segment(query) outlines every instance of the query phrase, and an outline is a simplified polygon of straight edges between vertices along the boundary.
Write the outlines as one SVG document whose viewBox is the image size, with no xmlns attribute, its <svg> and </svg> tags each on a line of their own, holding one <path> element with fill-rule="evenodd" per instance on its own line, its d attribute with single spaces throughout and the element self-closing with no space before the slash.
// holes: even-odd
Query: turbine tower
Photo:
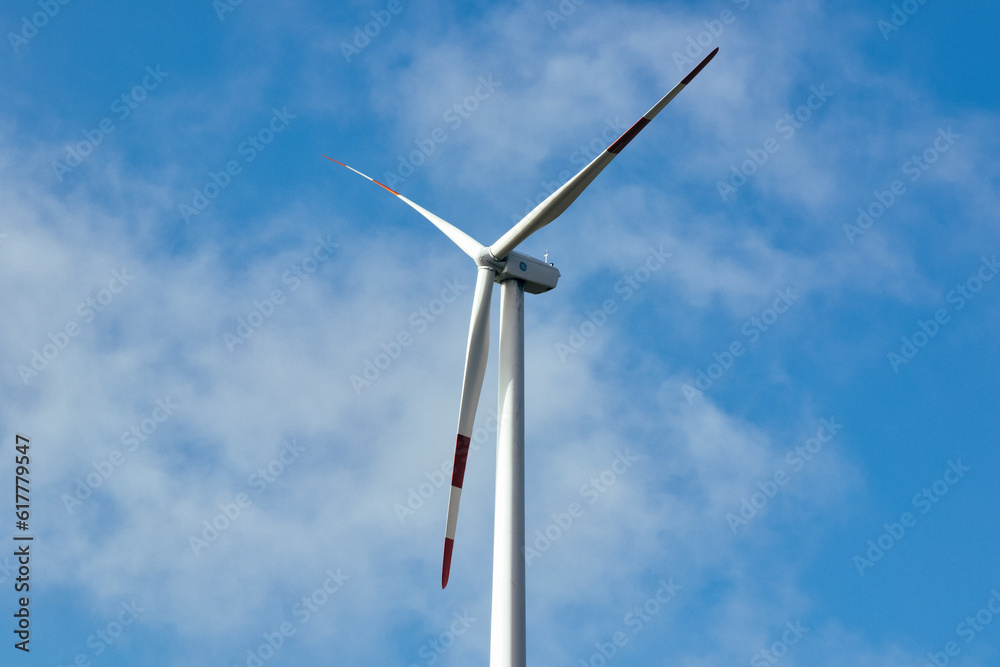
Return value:
<svg viewBox="0 0 1000 667">
<path fill-rule="evenodd" d="M 490 667 L 525 666 L 526 660 L 524 517 L 524 291 L 537 295 L 555 288 L 560 273 L 553 265 L 514 251 L 529 236 L 557 218 L 633 138 L 705 67 L 719 50 L 715 49 L 610 146 L 524 217 L 489 247 L 480 243 L 466 233 L 387 186 L 341 162 L 324 156 L 384 188 L 429 220 L 471 258 L 478 268 L 466 355 L 445 536 L 442 570 L 442 588 L 447 587 L 452 559 L 459 506 L 471 437 L 488 355 L 490 305 L 494 282 L 501 285 L 497 450 Z"/>
</svg>

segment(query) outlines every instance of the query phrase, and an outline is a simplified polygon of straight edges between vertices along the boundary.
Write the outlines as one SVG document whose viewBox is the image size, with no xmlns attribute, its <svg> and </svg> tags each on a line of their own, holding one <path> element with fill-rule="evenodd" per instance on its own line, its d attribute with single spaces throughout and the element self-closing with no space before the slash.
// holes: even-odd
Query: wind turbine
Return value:
<svg viewBox="0 0 1000 667">
<path fill-rule="evenodd" d="M 494 282 L 501 284 L 497 455 L 491 629 L 491 666 L 526 665 L 524 522 L 524 292 L 542 293 L 555 288 L 560 273 L 553 265 L 514 251 L 521 242 L 558 217 L 633 138 L 706 66 L 719 50 L 715 49 L 610 146 L 488 247 L 480 243 L 466 233 L 387 186 L 341 162 L 324 156 L 384 188 L 429 220 L 475 261 L 478 268 L 466 355 L 443 556 L 442 589 L 448 584 L 460 500 L 473 426 L 488 356 L 490 304 Z"/>
</svg>

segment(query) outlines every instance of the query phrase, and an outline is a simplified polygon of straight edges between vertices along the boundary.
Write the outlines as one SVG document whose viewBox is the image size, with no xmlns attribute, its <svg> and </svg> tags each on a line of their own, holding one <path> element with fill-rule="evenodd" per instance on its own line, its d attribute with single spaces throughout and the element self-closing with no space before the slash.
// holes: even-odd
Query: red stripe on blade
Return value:
<svg viewBox="0 0 1000 667">
<path fill-rule="evenodd" d="M 469 437 L 458 434 L 456 442 L 452 483 L 452 486 L 462 488 L 470 443 Z"/>
<path fill-rule="evenodd" d="M 442 574 L 442 590 L 446 587 L 449 579 L 451 562 L 454 543 L 454 539 L 445 538 L 443 563 Z"/>
<path fill-rule="evenodd" d="M 397 196 L 401 195 L 391 188 L 384 184 L 358 171 L 352 167 L 335 159 L 328 157 L 330 156 L 323 155 L 323 157 L 355 172 Z"/>
<path fill-rule="evenodd" d="M 374 183 L 382 187 L 391 193 L 399 197 L 399 193 L 394 190 L 386 185 L 374 179 L 371 179 Z"/>
<path fill-rule="evenodd" d="M 617 140 L 610 146 L 606 149 L 608 153 L 617 154 L 645 127 L 650 122 L 648 118 L 642 117 Z"/>
<path fill-rule="evenodd" d="M 717 53 L 719 49 L 716 47 L 706 58 L 683 79 L 681 83 L 687 85 L 708 63 Z"/>
</svg>

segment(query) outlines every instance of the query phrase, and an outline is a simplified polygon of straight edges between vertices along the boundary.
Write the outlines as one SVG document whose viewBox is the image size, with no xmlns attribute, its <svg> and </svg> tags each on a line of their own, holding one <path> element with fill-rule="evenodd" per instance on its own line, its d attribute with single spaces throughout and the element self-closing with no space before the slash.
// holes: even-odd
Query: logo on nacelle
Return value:
<svg viewBox="0 0 1000 667">
<path fill-rule="evenodd" d="M 521 261 L 519 265 L 519 267 L 521 271 L 525 271 L 527 270 L 527 266 L 526 262 L 522 261 Z"/>
</svg>

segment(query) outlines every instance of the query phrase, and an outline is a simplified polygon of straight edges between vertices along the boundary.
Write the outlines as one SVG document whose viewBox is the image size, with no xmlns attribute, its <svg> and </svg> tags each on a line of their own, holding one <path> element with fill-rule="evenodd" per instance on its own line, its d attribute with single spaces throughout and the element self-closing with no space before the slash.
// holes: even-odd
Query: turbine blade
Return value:
<svg viewBox="0 0 1000 667">
<path fill-rule="evenodd" d="M 471 317 L 456 443 L 447 519 L 442 572 L 442 588 L 446 587 L 449 577 L 459 505 L 476 410 L 482 386 L 489 348 L 489 320 L 491 296 L 496 271 L 489 266 L 479 268 Z"/>
<path fill-rule="evenodd" d="M 698 65 L 641 118 L 594 160 L 537 206 L 490 247 L 491 254 L 498 259 L 505 257 L 526 238 L 555 219 L 565 211 L 607 165 L 708 63 L 719 52 L 717 47 Z"/>
<path fill-rule="evenodd" d="M 458 228 L 444 220 L 435 214 L 425 209 L 386 185 L 339 161 L 324 155 L 324 157 L 358 174 L 393 194 L 427 219 L 446 235 L 470 257 L 476 259 L 483 247 L 480 243 Z"/>
</svg>

